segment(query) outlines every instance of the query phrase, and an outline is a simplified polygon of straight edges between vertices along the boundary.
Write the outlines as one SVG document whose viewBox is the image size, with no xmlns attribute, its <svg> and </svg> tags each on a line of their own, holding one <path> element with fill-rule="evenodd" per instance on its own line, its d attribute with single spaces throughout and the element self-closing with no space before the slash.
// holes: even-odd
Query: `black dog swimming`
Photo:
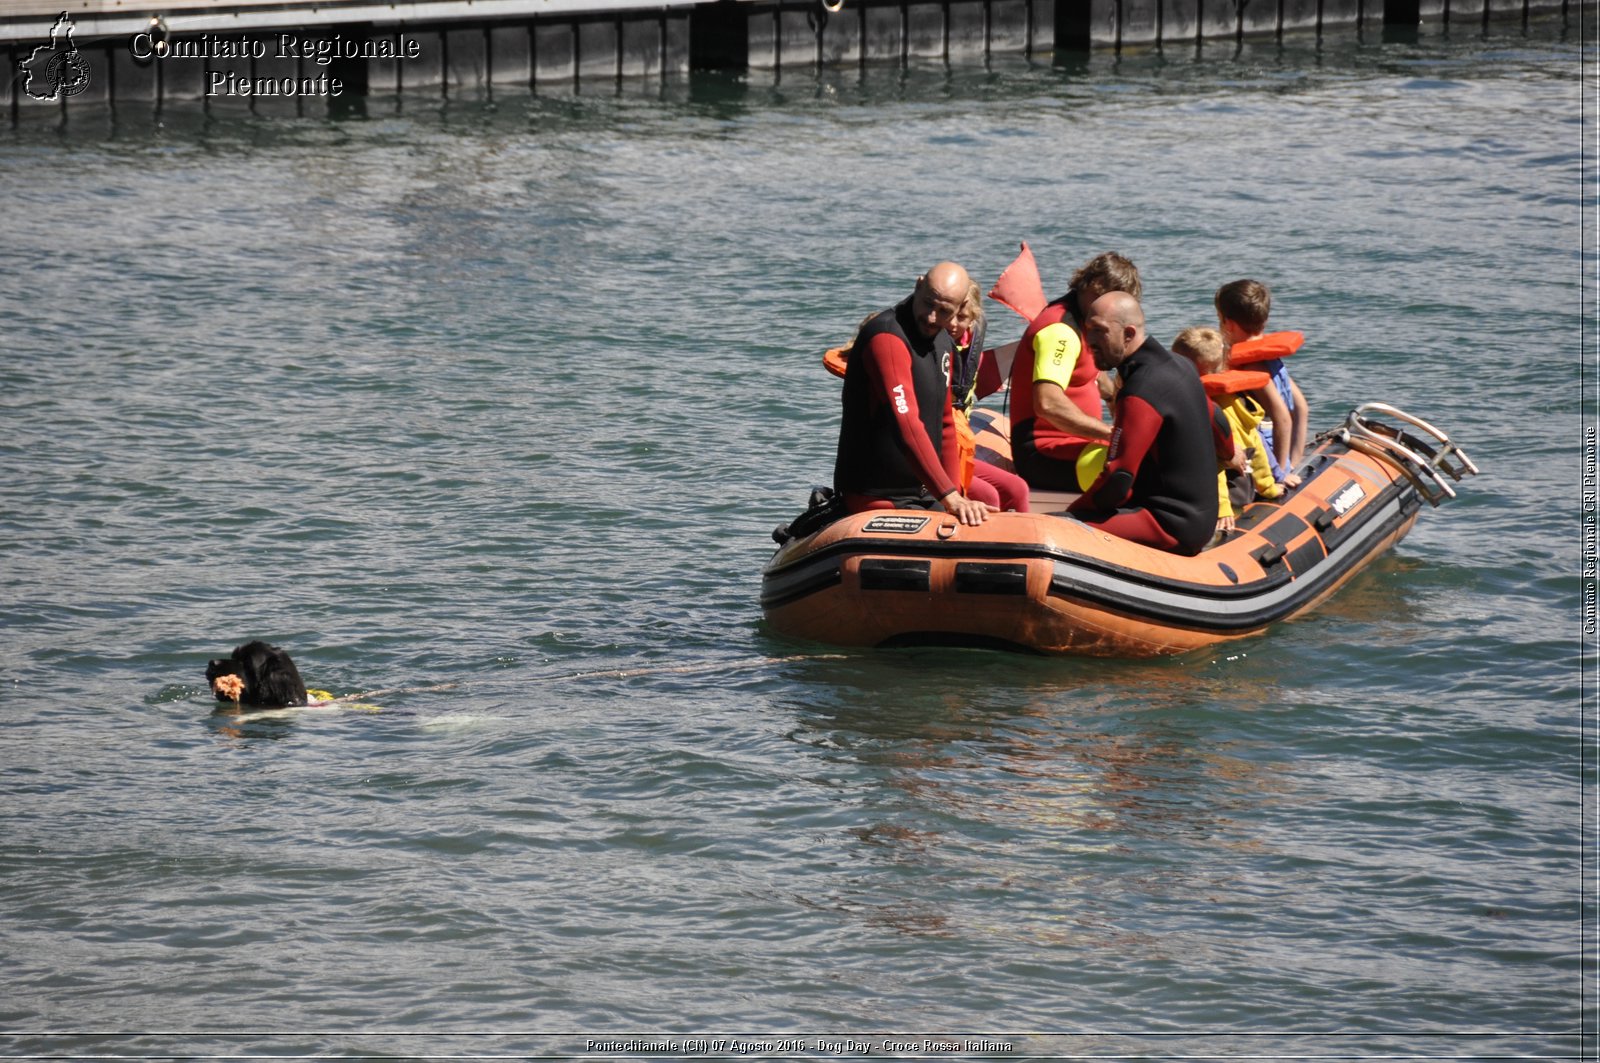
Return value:
<svg viewBox="0 0 1600 1063">
<path fill-rule="evenodd" d="M 303 706 L 308 703 L 307 690 L 290 656 L 280 648 L 258 640 L 237 646 L 230 657 L 210 660 L 206 670 L 207 681 L 218 701 L 264 708 Z"/>
</svg>

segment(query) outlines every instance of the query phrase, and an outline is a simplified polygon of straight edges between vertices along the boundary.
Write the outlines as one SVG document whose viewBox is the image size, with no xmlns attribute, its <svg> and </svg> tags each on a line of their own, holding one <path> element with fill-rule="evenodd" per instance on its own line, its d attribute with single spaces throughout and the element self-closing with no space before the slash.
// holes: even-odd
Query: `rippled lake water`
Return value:
<svg viewBox="0 0 1600 1063">
<path fill-rule="evenodd" d="M 1406 39 L 1304 38 L 1201 53 L 680 79 L 490 100 L 378 99 L 341 121 L 122 108 L 0 130 L 6 265 L 0 272 L 0 574 L 0 1041 L 11 1054 L 592 1054 L 596 1035 L 996 1033 L 1021 1052 L 1093 1057 L 1577 1057 L 1595 1021 L 1584 978 L 1583 810 L 1595 783 L 1581 734 L 1579 576 L 1581 212 L 1595 193 L 1581 169 L 1580 61 L 1593 61 L 1569 24 L 1540 22 Z M 1314 616 L 1218 651 L 1152 663 L 1047 660 L 976 651 L 837 651 L 764 631 L 756 598 L 771 531 L 830 476 L 839 391 L 817 356 L 942 256 L 991 281 L 1026 238 L 1053 289 L 1088 255 L 1114 247 L 1140 263 L 1155 335 L 1208 321 L 1216 285 L 1249 274 L 1274 286 L 1274 324 L 1310 337 L 1294 368 L 1320 429 L 1362 400 L 1392 401 L 1451 430 L 1485 471 Z M 204 661 L 256 636 L 290 648 L 309 684 L 338 693 L 401 687 L 376 705 L 242 719 L 211 714 Z"/>
</svg>

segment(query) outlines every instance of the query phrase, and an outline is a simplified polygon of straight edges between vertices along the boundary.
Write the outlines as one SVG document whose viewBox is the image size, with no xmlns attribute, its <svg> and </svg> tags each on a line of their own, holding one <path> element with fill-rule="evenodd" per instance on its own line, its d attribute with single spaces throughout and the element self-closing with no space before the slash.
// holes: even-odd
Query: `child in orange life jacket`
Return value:
<svg viewBox="0 0 1600 1063">
<path fill-rule="evenodd" d="M 1218 473 L 1219 515 L 1217 529 L 1219 534 L 1234 529 L 1236 514 L 1258 495 L 1270 499 L 1281 496 L 1285 486 L 1276 480 L 1270 468 L 1267 449 L 1258 429 L 1265 415 L 1261 407 L 1250 395 L 1251 391 L 1271 385 L 1263 372 L 1227 369 L 1227 340 L 1218 330 L 1204 327 L 1191 327 L 1179 333 L 1169 349 L 1194 363 L 1208 394 L 1229 421 L 1235 449 L 1248 455 L 1248 464 L 1243 474 L 1224 463 Z"/>
<path fill-rule="evenodd" d="M 1231 345 L 1228 356 L 1229 368 L 1259 370 L 1269 374 L 1272 386 L 1255 392 L 1269 419 L 1260 429 L 1276 478 L 1291 487 L 1301 482 L 1293 470 L 1304 457 L 1309 408 L 1301 391 L 1282 361 L 1301 347 L 1305 337 L 1297 332 L 1264 333 L 1271 306 L 1270 291 L 1262 282 L 1244 278 L 1221 286 L 1213 299 L 1221 330 Z"/>
</svg>

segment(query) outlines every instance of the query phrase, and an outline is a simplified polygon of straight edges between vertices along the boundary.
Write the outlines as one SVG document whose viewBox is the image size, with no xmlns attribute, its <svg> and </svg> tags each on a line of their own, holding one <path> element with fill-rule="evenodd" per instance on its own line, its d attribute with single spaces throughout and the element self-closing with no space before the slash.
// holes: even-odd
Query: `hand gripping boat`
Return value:
<svg viewBox="0 0 1600 1063">
<path fill-rule="evenodd" d="M 962 645 L 1058 654 L 1145 656 L 1179 653 L 1248 636 L 1315 607 L 1410 530 L 1425 502 L 1435 506 L 1456 494 L 1451 484 L 1478 469 L 1440 430 L 1391 406 L 1371 402 L 1355 409 L 1340 427 L 1319 437 L 1299 468 L 1303 483 L 1276 501 L 1249 504 L 1226 539 L 1189 558 L 1122 540 L 1057 512 L 1000 513 L 977 527 L 962 526 L 942 511 L 896 510 L 847 515 L 822 498 L 794 523 L 773 533 L 781 545 L 763 572 L 761 600 L 768 623 L 779 634 L 835 644 L 861 646 Z M 1009 465 L 1004 417 L 981 410 L 973 416 L 981 458 Z M 1059 509 L 1059 495 L 1035 499 L 1035 509 Z"/>
</svg>

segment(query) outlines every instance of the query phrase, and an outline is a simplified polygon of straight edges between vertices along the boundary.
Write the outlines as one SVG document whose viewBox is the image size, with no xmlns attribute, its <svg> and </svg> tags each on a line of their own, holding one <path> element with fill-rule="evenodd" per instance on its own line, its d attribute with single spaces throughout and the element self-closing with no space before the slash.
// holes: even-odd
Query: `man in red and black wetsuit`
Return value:
<svg viewBox="0 0 1600 1063">
<path fill-rule="evenodd" d="M 879 312 L 862 324 L 849 354 L 842 398 L 842 416 L 833 486 L 851 512 L 882 508 L 941 508 L 969 526 L 982 523 L 992 508 L 964 496 L 957 485 L 959 455 L 949 389 L 952 343 L 947 329 L 964 302 L 970 282 L 966 271 L 954 263 L 941 262 L 918 279 L 913 294 L 892 308 Z"/>
<path fill-rule="evenodd" d="M 1143 314 L 1138 301 L 1126 293 L 1112 292 L 1093 301 L 1085 325 L 1085 337 L 1100 370 L 1117 369 L 1122 382 L 1114 404 L 1114 419 L 1107 463 L 1101 475 L 1067 511 L 1075 517 L 1125 539 L 1189 556 L 1198 553 L 1214 534 L 1218 511 L 1217 458 L 1232 459 L 1232 435 L 1222 436 L 1215 430 L 1210 404 L 1194 367 L 1145 335 Z"/>
</svg>

